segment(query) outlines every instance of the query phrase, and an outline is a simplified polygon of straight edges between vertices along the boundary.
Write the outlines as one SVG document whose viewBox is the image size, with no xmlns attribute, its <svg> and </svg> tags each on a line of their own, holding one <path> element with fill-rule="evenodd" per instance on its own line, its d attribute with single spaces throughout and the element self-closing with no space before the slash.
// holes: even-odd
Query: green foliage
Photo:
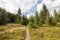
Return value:
<svg viewBox="0 0 60 40">
<path fill-rule="evenodd" d="M 42 9 L 45 14 L 44 14 L 45 16 L 48 11 L 44 3 L 43 5 L 43 9 Z"/>
<path fill-rule="evenodd" d="M 21 11 L 19 7 L 17 14 L 20 16 L 21 16 Z"/>
<path fill-rule="evenodd" d="M 49 25 L 53 26 L 57 24 L 56 23 L 53 17 L 50 17 L 49 24 Z"/>
<path fill-rule="evenodd" d="M 59 15 L 56 11 L 55 9 L 54 12 L 54 19 L 57 23 L 58 14 Z"/>
<path fill-rule="evenodd" d="M 15 15 L 15 23 L 20 23 L 21 17 L 22 16 Z"/>
<path fill-rule="evenodd" d="M 32 17 L 30 20 L 29 18 L 30 22 L 29 23 L 31 27 L 44 26 L 42 25 L 46 26 L 48 25 L 51 26 L 56 26 L 57 23 L 60 18 L 58 17 L 60 16 L 56 11 L 55 9 L 54 12 L 54 17 L 50 17 L 49 11 L 48 10 L 44 4 L 43 7 L 43 8 L 40 14 L 38 16 L 38 12 L 36 10 L 36 14 L 34 18 Z M 47 25 L 44 25 L 45 24 Z"/>
<path fill-rule="evenodd" d="M 43 9 L 39 15 L 39 24 L 40 26 L 44 24 L 49 24 L 50 20 L 50 16 L 48 11 L 45 5 L 43 5 Z"/>
<path fill-rule="evenodd" d="M 43 9 L 39 15 L 39 23 L 40 25 L 45 24 L 47 20 L 47 16 L 49 16 L 49 13 L 45 5 L 43 5 Z"/>
<path fill-rule="evenodd" d="M 36 27 L 35 26 L 34 24 L 34 20 L 32 16 L 28 19 L 28 26 L 32 28 Z"/>
<path fill-rule="evenodd" d="M 12 13 L 8 12 L 6 12 L 6 10 L 0 8 L 0 25 L 4 25 L 8 23 L 20 23 L 21 16 L 21 12 L 20 7 L 17 14 Z"/>
<path fill-rule="evenodd" d="M 54 19 L 56 22 L 60 22 L 60 14 L 56 12 L 58 11 L 54 10 Z"/>
<path fill-rule="evenodd" d="M 17 23 L 20 23 L 21 17 L 21 11 L 19 7 L 16 17 L 15 21 L 16 20 L 15 22 Z"/>
<path fill-rule="evenodd" d="M 38 12 L 36 10 L 36 14 L 34 20 L 34 25 L 36 26 L 40 25 L 39 24 Z"/>
<path fill-rule="evenodd" d="M 5 25 L 7 22 L 7 16 L 6 11 L 0 8 L 0 25 Z"/>
<path fill-rule="evenodd" d="M 49 25 L 51 20 L 50 21 L 50 17 L 49 12 L 47 12 L 46 19 L 45 23 Z"/>
<path fill-rule="evenodd" d="M 44 24 L 46 20 L 46 16 L 50 15 L 49 14 L 49 13 L 45 5 L 43 3 L 43 6 L 42 15 L 43 20 Z"/>
<path fill-rule="evenodd" d="M 60 14 L 58 14 L 57 21 L 58 22 L 60 22 Z"/>
<path fill-rule="evenodd" d="M 21 23 L 23 25 L 27 25 L 28 21 L 26 17 L 23 15 L 21 18 L 20 24 Z"/>
<path fill-rule="evenodd" d="M 8 22 L 11 23 L 15 23 L 16 16 L 15 15 L 8 12 L 7 11 L 8 17 Z"/>
</svg>

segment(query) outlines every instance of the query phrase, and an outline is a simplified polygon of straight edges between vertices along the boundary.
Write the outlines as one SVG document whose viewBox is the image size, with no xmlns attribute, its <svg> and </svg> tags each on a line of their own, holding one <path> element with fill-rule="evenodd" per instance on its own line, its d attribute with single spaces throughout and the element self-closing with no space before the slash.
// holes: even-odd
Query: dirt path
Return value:
<svg viewBox="0 0 60 40">
<path fill-rule="evenodd" d="M 28 28 L 26 28 L 26 36 L 25 40 L 30 40 L 30 37 Z"/>
<path fill-rule="evenodd" d="M 25 35 L 25 40 L 30 40 L 30 37 L 28 28 L 24 27 L 15 27 L 17 28 L 12 28 L 7 30 L 6 32 L 12 32 L 13 30 L 22 29 L 26 29 L 26 31 L 24 35 Z"/>
</svg>

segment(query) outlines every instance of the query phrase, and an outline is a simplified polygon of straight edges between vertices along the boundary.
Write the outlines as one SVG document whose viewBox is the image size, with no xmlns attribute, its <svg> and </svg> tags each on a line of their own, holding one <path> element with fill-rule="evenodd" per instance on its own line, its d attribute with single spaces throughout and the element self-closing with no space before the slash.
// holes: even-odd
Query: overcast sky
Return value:
<svg viewBox="0 0 60 40">
<path fill-rule="evenodd" d="M 35 11 L 37 10 L 39 13 L 42 8 L 42 7 L 44 3 L 47 7 L 50 13 L 51 14 L 52 14 L 54 9 L 57 9 L 55 10 L 60 11 L 60 0 L 0 0 L 0 7 L 4 8 L 8 11 L 12 12 L 13 13 L 17 13 L 15 12 L 19 9 L 17 8 L 20 8 L 22 12 L 23 13 L 28 16 L 30 15 L 34 15 Z"/>
</svg>

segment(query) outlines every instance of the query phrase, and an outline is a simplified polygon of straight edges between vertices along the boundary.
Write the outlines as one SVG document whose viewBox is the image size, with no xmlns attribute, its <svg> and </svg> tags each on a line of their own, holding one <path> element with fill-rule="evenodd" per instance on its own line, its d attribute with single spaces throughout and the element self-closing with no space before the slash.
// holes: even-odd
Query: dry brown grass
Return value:
<svg viewBox="0 0 60 40">
<path fill-rule="evenodd" d="M 36 29 L 32 28 L 30 30 L 31 40 L 60 40 L 60 27 L 42 27 L 38 28 L 34 28 Z"/>
<path fill-rule="evenodd" d="M 25 26 L 18 24 L 8 24 L 4 26 L 0 26 L 0 40 L 24 40 L 25 27 Z"/>
</svg>

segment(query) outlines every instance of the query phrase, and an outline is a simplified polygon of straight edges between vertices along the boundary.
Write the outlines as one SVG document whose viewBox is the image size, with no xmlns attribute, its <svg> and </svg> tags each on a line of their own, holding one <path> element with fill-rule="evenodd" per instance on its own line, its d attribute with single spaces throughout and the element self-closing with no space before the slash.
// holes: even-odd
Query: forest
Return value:
<svg viewBox="0 0 60 40">
<path fill-rule="evenodd" d="M 40 13 L 37 12 L 39 11 L 36 11 L 35 16 L 32 16 L 31 14 L 30 18 L 28 18 L 24 15 L 22 15 L 20 7 L 18 10 L 17 14 L 12 13 L 8 12 L 4 9 L 0 8 L 0 25 L 5 25 L 9 23 L 20 23 L 20 24 L 28 26 L 33 28 L 46 26 L 59 26 L 60 20 L 60 16 L 59 11 L 58 13 L 55 9 L 54 12 L 55 13 L 51 13 L 55 15 L 51 16 L 46 6 L 45 7 L 44 3 L 42 9 Z"/>
</svg>

